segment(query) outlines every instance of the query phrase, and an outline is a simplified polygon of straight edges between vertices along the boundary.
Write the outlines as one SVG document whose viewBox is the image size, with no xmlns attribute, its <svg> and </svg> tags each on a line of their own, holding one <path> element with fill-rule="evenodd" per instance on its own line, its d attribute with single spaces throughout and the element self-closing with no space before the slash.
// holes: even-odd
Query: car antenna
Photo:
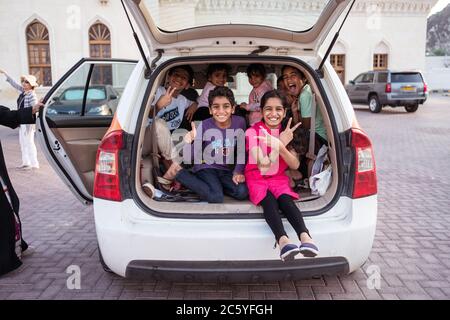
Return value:
<svg viewBox="0 0 450 320">
<path fill-rule="evenodd" d="M 354 4 L 355 4 L 356 0 L 353 0 L 353 1 L 341 25 L 339 29 L 335 35 L 323 58 L 317 70 L 316 71 L 320 78 L 323 78 L 324 76 L 323 71 L 323 67 L 331 51 L 339 36 L 339 34 L 348 16 L 351 11 Z"/>
<path fill-rule="evenodd" d="M 143 49 L 140 41 L 136 33 L 126 8 L 123 0 L 121 0 L 121 2 L 125 12 L 130 25 L 133 32 L 133 36 L 135 40 L 138 47 L 140 53 L 144 61 L 146 68 L 144 75 L 145 79 L 149 79 L 151 74 L 151 68 Z"/>
</svg>

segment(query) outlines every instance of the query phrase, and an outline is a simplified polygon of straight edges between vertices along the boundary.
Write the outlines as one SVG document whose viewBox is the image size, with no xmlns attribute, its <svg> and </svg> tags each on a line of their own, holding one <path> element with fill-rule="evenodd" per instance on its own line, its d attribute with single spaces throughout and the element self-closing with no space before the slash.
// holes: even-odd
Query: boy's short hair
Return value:
<svg viewBox="0 0 450 320">
<path fill-rule="evenodd" d="M 219 86 L 210 91 L 208 98 L 209 107 L 211 107 L 215 98 L 218 97 L 223 97 L 227 98 L 232 106 L 235 106 L 236 104 L 233 92 L 230 88 L 222 86 Z"/>
<path fill-rule="evenodd" d="M 185 70 L 188 74 L 189 75 L 189 79 L 188 81 L 191 86 L 193 84 L 194 72 L 191 66 L 187 65 L 180 65 L 178 66 L 173 67 L 168 71 L 168 75 L 171 76 L 176 69 L 180 69 Z"/>
<path fill-rule="evenodd" d="M 225 64 L 210 64 L 207 69 L 207 73 L 206 74 L 208 79 L 214 72 L 218 71 L 222 71 L 222 70 L 226 72 L 227 76 L 229 75 L 231 71 L 231 67 L 229 65 Z"/>
<path fill-rule="evenodd" d="M 257 63 L 255 64 L 250 64 L 247 68 L 246 72 L 248 77 L 250 77 L 253 75 L 261 75 L 265 80 L 266 74 L 266 70 L 263 64 Z"/>
</svg>

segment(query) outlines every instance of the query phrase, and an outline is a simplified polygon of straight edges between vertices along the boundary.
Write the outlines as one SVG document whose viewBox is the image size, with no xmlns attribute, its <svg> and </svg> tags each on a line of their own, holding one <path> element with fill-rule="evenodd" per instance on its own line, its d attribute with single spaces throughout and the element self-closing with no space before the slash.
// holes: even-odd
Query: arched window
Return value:
<svg viewBox="0 0 450 320">
<path fill-rule="evenodd" d="M 111 37 L 109 29 L 103 24 L 99 22 L 97 22 L 89 28 L 89 34 L 90 56 L 93 58 L 111 58 Z"/>
<path fill-rule="evenodd" d="M 89 32 L 89 37 L 90 57 L 95 58 L 111 58 L 111 35 L 109 30 L 107 26 L 100 22 L 96 22 L 90 27 Z M 92 84 L 112 84 L 112 69 L 110 65 L 103 66 L 98 66 L 94 72 L 92 76 Z"/>
<path fill-rule="evenodd" d="M 47 28 L 43 24 L 36 20 L 32 21 L 26 29 L 26 36 L 28 53 L 29 67 L 29 73 L 35 75 L 40 85 L 48 86 L 52 86 L 51 67 L 50 49 L 49 40 L 49 34 Z"/>
</svg>

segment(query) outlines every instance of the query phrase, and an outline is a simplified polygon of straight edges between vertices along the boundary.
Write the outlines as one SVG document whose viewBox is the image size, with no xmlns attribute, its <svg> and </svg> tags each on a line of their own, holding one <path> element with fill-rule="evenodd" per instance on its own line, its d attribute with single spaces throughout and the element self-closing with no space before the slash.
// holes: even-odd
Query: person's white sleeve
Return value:
<svg viewBox="0 0 450 320">
<path fill-rule="evenodd" d="M 25 91 L 24 90 L 23 87 L 19 84 L 12 78 L 8 75 L 6 75 L 6 80 L 12 87 L 21 92 Z"/>
</svg>

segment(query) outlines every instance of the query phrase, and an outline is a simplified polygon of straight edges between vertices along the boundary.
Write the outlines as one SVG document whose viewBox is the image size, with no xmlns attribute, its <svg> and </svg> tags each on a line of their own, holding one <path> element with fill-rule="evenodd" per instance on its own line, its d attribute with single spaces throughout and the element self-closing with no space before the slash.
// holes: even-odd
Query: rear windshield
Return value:
<svg viewBox="0 0 450 320">
<path fill-rule="evenodd" d="M 421 73 L 392 73 L 391 76 L 391 81 L 392 83 L 405 82 L 412 82 L 416 83 L 418 82 L 422 82 L 422 78 L 420 74 Z"/>
</svg>

